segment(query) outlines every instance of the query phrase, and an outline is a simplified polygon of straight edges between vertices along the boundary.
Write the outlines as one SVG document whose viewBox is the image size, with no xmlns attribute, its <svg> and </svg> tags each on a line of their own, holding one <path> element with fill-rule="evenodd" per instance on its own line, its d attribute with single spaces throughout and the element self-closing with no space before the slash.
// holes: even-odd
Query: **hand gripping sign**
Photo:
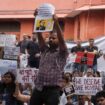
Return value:
<svg viewBox="0 0 105 105">
<path fill-rule="evenodd" d="M 46 3 L 43 4 L 37 9 L 37 13 L 38 11 L 36 18 L 35 16 L 35 21 L 34 25 L 35 23 L 34 28 L 34 32 L 43 32 L 52 31 L 53 29 L 54 22 L 52 16 L 53 18 L 53 15 L 55 11 L 55 7 L 53 5 Z"/>
</svg>

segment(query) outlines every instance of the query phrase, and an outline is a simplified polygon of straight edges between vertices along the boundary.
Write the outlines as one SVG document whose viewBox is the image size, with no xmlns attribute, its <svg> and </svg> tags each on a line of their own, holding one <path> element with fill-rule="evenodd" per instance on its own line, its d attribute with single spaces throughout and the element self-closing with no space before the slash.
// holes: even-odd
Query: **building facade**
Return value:
<svg viewBox="0 0 105 105">
<path fill-rule="evenodd" d="M 59 22 L 63 30 L 65 40 L 75 40 L 79 39 L 84 40 L 88 40 L 89 38 L 93 38 L 100 37 L 104 35 L 105 35 L 105 0 L 65 0 L 3 0 L 0 4 L 0 32 L 3 32 L 11 34 L 15 34 L 17 37 L 17 38 L 21 40 L 23 36 L 24 32 L 26 34 L 32 35 L 34 24 L 34 10 L 39 6 L 44 3 L 50 3 L 54 5 L 56 9 L 56 13 L 59 19 Z"/>
</svg>

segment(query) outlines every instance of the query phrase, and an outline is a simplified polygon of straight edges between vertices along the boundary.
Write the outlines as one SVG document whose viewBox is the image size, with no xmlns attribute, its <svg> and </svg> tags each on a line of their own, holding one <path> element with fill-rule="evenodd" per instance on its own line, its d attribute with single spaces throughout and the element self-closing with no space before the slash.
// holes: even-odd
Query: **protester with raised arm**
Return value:
<svg viewBox="0 0 105 105">
<path fill-rule="evenodd" d="M 44 105 L 42 104 L 49 105 L 57 105 L 59 104 L 60 90 L 62 88 L 60 88 L 62 81 L 63 69 L 66 62 L 67 54 L 68 56 L 67 48 L 64 41 L 63 36 L 63 34 L 59 25 L 57 17 L 54 14 L 54 31 L 50 32 L 48 45 L 46 44 L 44 39 L 42 35 L 42 33 L 37 33 L 38 35 L 38 40 L 41 51 L 41 57 L 40 61 L 39 70 L 38 76 L 35 82 L 35 88 L 33 92 L 32 96 L 30 100 L 30 105 Z"/>
</svg>

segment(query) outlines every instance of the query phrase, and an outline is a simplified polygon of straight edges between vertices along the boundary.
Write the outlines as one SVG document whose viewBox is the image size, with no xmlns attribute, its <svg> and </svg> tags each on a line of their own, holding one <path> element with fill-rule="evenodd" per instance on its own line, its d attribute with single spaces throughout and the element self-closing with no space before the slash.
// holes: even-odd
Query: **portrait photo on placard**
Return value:
<svg viewBox="0 0 105 105">
<path fill-rule="evenodd" d="M 53 29 L 54 22 L 52 18 L 53 17 L 41 17 L 37 16 L 35 19 L 34 32 L 43 32 L 52 31 Z"/>
</svg>

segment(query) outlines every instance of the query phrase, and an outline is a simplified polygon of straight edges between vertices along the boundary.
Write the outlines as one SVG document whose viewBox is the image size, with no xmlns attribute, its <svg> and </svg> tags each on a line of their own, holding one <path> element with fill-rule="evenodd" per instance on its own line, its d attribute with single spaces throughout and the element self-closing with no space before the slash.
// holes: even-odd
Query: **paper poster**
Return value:
<svg viewBox="0 0 105 105">
<path fill-rule="evenodd" d="M 20 48 L 18 47 L 6 47 L 8 46 L 4 47 L 4 57 L 2 58 L 6 59 L 10 59 L 17 60 L 20 53 Z"/>
<path fill-rule="evenodd" d="M 53 30 L 54 22 L 52 16 L 44 17 L 36 16 L 35 20 L 34 31 L 35 32 L 45 32 L 52 31 Z"/>
<path fill-rule="evenodd" d="M 14 35 L 1 34 L 0 35 L 0 45 L 1 47 L 8 46 L 14 46 L 14 44 L 16 40 L 16 36 Z"/>
<path fill-rule="evenodd" d="M 0 59 L 0 74 L 2 75 L 8 71 L 12 71 L 15 75 L 16 73 L 17 65 L 17 61 L 10 60 L 6 60 Z"/>
<path fill-rule="evenodd" d="M 64 66 L 64 72 L 67 72 L 72 73 L 73 72 L 74 64 L 74 63 L 69 62 L 65 64 L 67 65 Z"/>
<path fill-rule="evenodd" d="M 67 56 L 66 64 L 64 68 L 65 73 L 66 72 L 68 72 L 72 73 L 74 68 L 72 67 L 74 67 L 74 63 L 77 56 L 78 55 L 70 53 L 68 57 Z"/>
<path fill-rule="evenodd" d="M 5 39 L 6 39 L 4 35 L 0 35 L 0 47 L 6 46 L 5 45 Z"/>
<path fill-rule="evenodd" d="M 16 38 L 16 36 L 14 35 L 6 35 L 5 39 L 6 37 L 5 42 L 5 46 L 11 46 L 9 47 L 14 46 L 15 46 Z"/>
<path fill-rule="evenodd" d="M 100 77 L 76 77 L 75 80 L 74 89 L 75 87 L 75 94 L 80 95 L 95 95 L 97 92 L 102 90 L 102 78 Z"/>
<path fill-rule="evenodd" d="M 53 15 L 55 11 L 55 7 L 51 4 L 47 3 L 46 3 L 42 4 L 42 5 L 38 7 L 38 15 L 43 16 L 49 16 Z"/>
<path fill-rule="evenodd" d="M 26 54 L 22 54 L 21 56 L 20 54 L 20 68 L 25 68 L 28 64 L 28 56 Z"/>
<path fill-rule="evenodd" d="M 38 72 L 39 70 L 35 68 L 19 68 L 21 69 L 17 69 L 17 79 L 19 83 L 34 83 L 35 80 L 38 74 Z"/>
<path fill-rule="evenodd" d="M 0 59 L 0 67 L 8 67 L 10 69 L 17 69 L 17 61 L 11 60 L 6 60 Z"/>
<path fill-rule="evenodd" d="M 76 59 L 77 55 L 78 54 L 73 54 L 71 52 L 67 58 L 67 62 L 70 63 L 74 63 Z"/>
<path fill-rule="evenodd" d="M 55 7 L 51 4 L 47 3 L 46 3 L 42 4 L 42 5 L 38 7 L 37 11 L 38 13 L 36 17 L 35 18 L 34 28 L 34 32 L 48 32 L 53 30 L 53 28 L 54 22 L 52 17 L 53 17 L 55 11 Z"/>
<path fill-rule="evenodd" d="M 1 67 L 0 65 L 0 74 L 1 76 L 5 74 L 6 72 L 10 71 L 14 73 L 16 76 L 16 69 L 12 69 L 8 67 L 3 67 L 5 66 Z"/>
</svg>

